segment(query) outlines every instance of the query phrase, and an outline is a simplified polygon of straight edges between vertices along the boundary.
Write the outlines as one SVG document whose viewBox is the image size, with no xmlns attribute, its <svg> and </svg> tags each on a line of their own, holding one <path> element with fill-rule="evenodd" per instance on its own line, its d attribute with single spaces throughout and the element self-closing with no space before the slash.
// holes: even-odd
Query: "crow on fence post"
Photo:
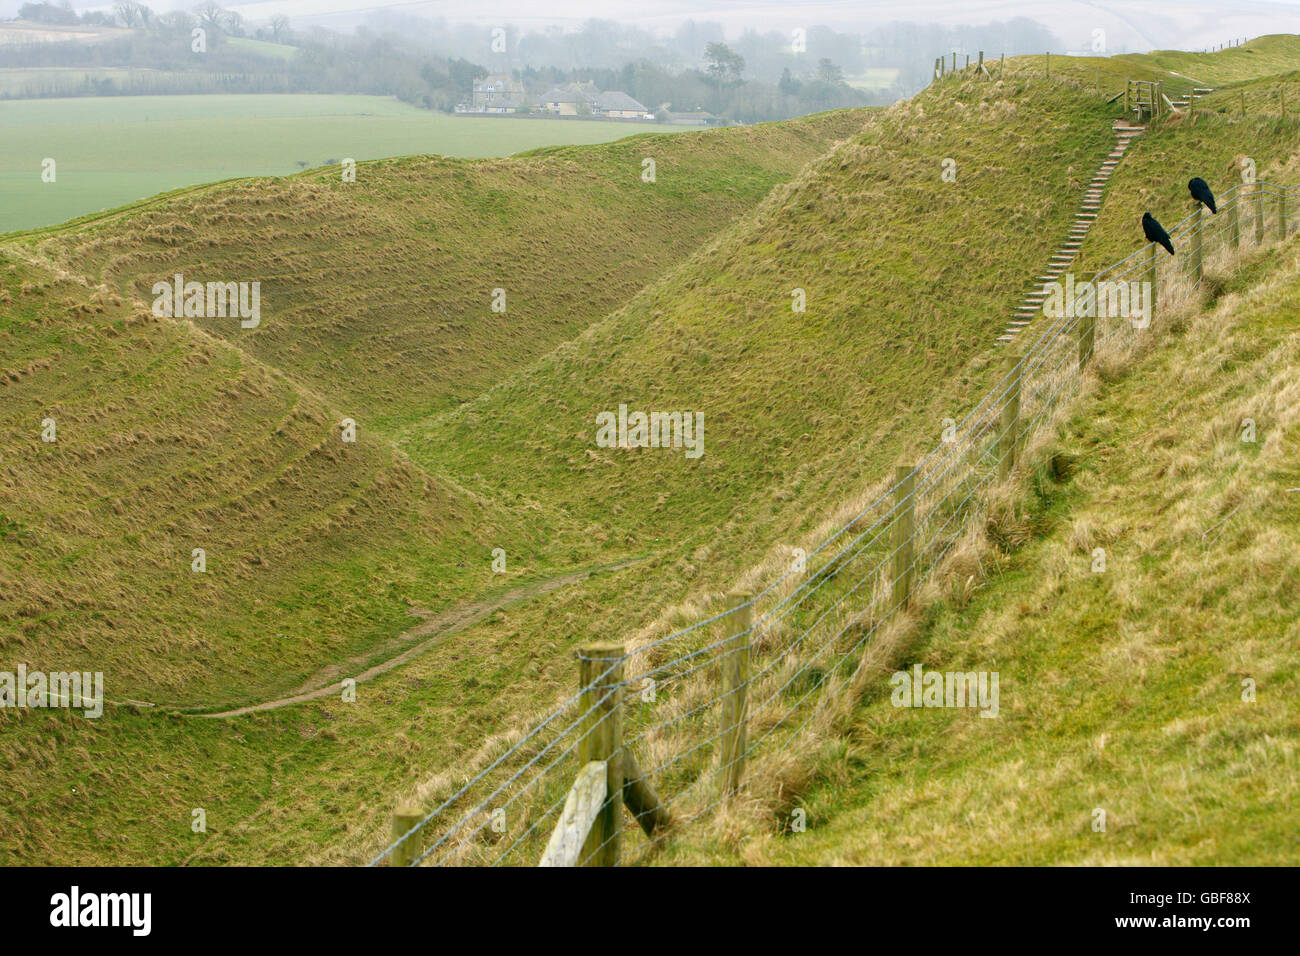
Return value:
<svg viewBox="0 0 1300 956">
<path fill-rule="evenodd" d="M 1209 208 L 1212 214 L 1217 214 L 1216 203 L 1212 192 L 1204 179 L 1197 177 L 1189 180 L 1188 187 L 1192 198 Z"/>
<path fill-rule="evenodd" d="M 1149 242 L 1158 244 L 1164 247 L 1170 255 L 1174 256 L 1174 247 L 1168 233 L 1161 225 L 1149 212 L 1145 212 L 1142 218 L 1142 225 L 1145 237 Z"/>
</svg>

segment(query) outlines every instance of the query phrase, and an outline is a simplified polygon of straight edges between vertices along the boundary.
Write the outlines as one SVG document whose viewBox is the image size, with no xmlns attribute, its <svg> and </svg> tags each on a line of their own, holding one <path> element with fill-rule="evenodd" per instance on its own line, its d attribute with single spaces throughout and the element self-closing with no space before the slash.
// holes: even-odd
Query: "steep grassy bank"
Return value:
<svg viewBox="0 0 1300 956">
<path fill-rule="evenodd" d="M 3 500 L 0 511 L 0 651 L 32 665 L 105 671 L 109 698 L 188 704 L 247 700 L 304 681 L 326 662 L 348 657 L 413 624 L 406 601 L 434 606 L 487 583 L 491 573 L 459 574 L 458 565 L 477 550 L 475 538 L 496 528 L 488 509 L 445 482 L 431 478 L 363 430 L 357 443 L 344 443 L 337 410 L 219 340 L 181 322 L 159 319 L 108 294 L 6 260 L 0 314 L 0 436 Z M 195 549 L 202 549 L 203 570 L 195 571 Z"/>
<path fill-rule="evenodd" d="M 1110 109 L 1066 84 L 954 82 L 884 111 L 870 128 L 771 196 L 758 210 L 608 319 L 462 408 L 403 431 L 401 445 L 419 463 L 494 501 L 521 495 L 581 532 L 575 537 L 556 535 L 555 546 L 570 561 L 601 560 L 626 548 L 671 554 L 681 576 L 663 590 L 670 604 L 689 590 L 720 588 L 775 544 L 792 545 L 836 506 L 877 483 L 904 449 L 928 443 L 982 388 L 990 345 L 1018 292 L 1059 243 L 1088 178 L 1111 146 Z M 600 448 L 595 417 L 622 404 L 634 411 L 689 411 L 704 416 L 704 454 L 689 459 L 683 448 Z M 795 289 L 806 295 L 806 312 L 793 310 Z M 944 179 L 947 159 L 955 163 L 956 181 Z"/>
<path fill-rule="evenodd" d="M 803 797 L 807 832 L 790 832 L 789 820 L 772 821 L 783 835 L 751 829 L 727 841 L 706 830 L 685 837 L 662 860 L 667 863 L 834 864 L 1026 864 L 1293 865 L 1300 857 L 1296 784 L 1300 745 L 1294 707 L 1300 674 L 1300 386 L 1300 246 L 1295 239 L 1233 278 L 1215 277 L 1221 299 L 1183 327 L 1156 327 L 1150 352 L 1127 368 L 1106 361 L 1067 423 L 1038 448 L 1015 496 L 993 511 L 989 528 L 1026 544 L 991 556 L 991 577 L 967 605 L 947 600 L 929 609 L 923 636 L 905 663 L 941 671 L 997 671 L 1000 676 L 1000 714 L 982 720 L 974 710 L 894 707 L 884 686 L 859 707 L 851 734 L 826 750 L 820 781 Z M 1105 570 L 1095 571 L 1096 547 L 1105 549 Z M 1097 810 L 1105 810 L 1105 831 L 1093 829 Z"/>
</svg>

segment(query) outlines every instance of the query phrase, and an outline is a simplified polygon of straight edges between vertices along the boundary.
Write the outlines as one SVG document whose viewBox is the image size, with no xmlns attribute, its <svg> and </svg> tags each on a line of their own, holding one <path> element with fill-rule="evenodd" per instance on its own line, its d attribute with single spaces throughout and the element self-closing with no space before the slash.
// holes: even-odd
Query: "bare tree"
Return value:
<svg viewBox="0 0 1300 956">
<path fill-rule="evenodd" d="M 287 42 L 291 34 L 289 17 L 278 14 L 271 17 L 269 24 L 273 40 L 277 43 L 283 43 Z"/>
<path fill-rule="evenodd" d="M 115 17 L 123 26 L 129 29 L 147 26 L 153 12 L 146 6 L 134 0 L 117 0 L 113 7 Z"/>
<path fill-rule="evenodd" d="M 194 13 L 198 20 L 200 26 L 212 30 L 221 31 L 223 19 L 225 14 L 221 7 L 211 0 L 206 0 L 194 8 Z"/>
<path fill-rule="evenodd" d="M 243 17 L 238 13 L 233 11 L 223 11 L 220 27 L 228 36 L 241 37 L 245 34 Z"/>
</svg>

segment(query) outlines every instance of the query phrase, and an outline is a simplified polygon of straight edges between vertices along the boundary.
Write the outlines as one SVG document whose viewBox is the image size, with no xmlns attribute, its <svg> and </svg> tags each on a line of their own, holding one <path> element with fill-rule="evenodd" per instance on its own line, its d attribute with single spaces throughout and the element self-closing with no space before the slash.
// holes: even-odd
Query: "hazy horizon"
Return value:
<svg viewBox="0 0 1300 956">
<path fill-rule="evenodd" d="M 822 24 L 851 33 L 894 21 L 971 26 L 1023 17 L 1042 24 L 1060 39 L 1059 53 L 1086 50 L 1094 29 L 1105 30 L 1110 52 L 1137 52 L 1167 48 L 1195 49 L 1271 33 L 1300 32 L 1300 0 L 1251 0 L 1235 4 L 1226 15 L 1221 5 L 1205 0 L 1136 0 L 1121 5 L 1073 0 L 1049 3 L 1022 0 L 925 0 L 860 3 L 843 0 L 820 0 L 796 4 L 771 0 L 713 0 L 705 5 L 682 0 L 647 0 L 640 2 L 565 0 L 543 5 L 525 0 L 409 0 L 369 4 L 352 0 L 255 0 L 222 5 L 255 24 L 282 13 L 297 27 L 315 25 L 347 31 L 388 10 L 432 21 L 518 27 L 526 30 L 575 29 L 588 19 L 610 20 L 658 33 L 670 33 L 685 20 L 720 23 L 729 38 L 749 29 L 764 31 Z M 163 0 L 148 5 L 159 11 L 194 8 L 193 0 Z M 0 0 L 0 17 L 13 18 L 25 0 Z M 111 3 L 72 3 L 74 10 L 111 9 Z"/>
</svg>

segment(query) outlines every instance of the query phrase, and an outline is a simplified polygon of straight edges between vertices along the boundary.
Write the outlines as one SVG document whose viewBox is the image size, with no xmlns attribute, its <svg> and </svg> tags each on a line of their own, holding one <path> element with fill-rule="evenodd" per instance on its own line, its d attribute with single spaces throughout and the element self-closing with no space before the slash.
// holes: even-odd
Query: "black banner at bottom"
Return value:
<svg viewBox="0 0 1300 956">
<path fill-rule="evenodd" d="M 933 945 L 953 933 L 974 944 L 990 931 L 1028 931 L 1053 942 L 1132 938 L 1145 943 L 1200 941 L 1227 946 L 1285 932 L 1293 871 L 1273 869 L 766 869 L 706 870 L 623 869 L 612 874 L 460 869 L 140 869 L 0 868 L 0 906 L 7 943 L 42 937 L 122 943 L 175 942 L 289 944 L 393 943 L 436 926 L 441 934 L 454 931 L 458 947 L 480 940 L 496 946 L 516 934 L 534 939 L 549 932 L 607 931 L 615 924 L 620 949 L 645 930 L 649 946 L 664 945 L 679 928 L 689 931 L 696 945 L 715 926 L 719 939 L 733 944 L 751 938 L 772 944 L 773 922 L 788 933 L 839 932 L 848 927 L 864 941 Z"/>
</svg>

